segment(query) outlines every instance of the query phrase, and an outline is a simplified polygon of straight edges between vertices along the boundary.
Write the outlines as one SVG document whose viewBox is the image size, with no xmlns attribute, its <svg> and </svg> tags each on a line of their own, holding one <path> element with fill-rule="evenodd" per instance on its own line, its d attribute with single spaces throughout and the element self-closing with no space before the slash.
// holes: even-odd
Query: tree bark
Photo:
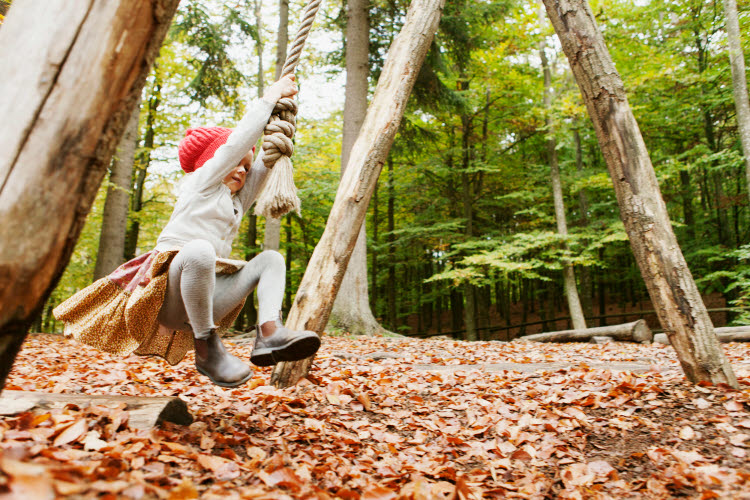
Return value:
<svg viewBox="0 0 750 500">
<path fill-rule="evenodd" d="M 738 387 L 735 375 L 725 356 L 713 331 L 713 326 L 675 237 L 647 150 L 627 100 L 622 80 L 616 70 L 588 4 L 583 0 L 543 0 L 580 88 L 610 172 L 623 221 L 635 256 L 661 324 L 675 348 L 686 376 L 692 382 L 725 383 L 733 387 Z"/>
<path fill-rule="evenodd" d="M 445 0 L 414 0 L 409 7 L 403 28 L 391 46 L 373 98 L 358 138 L 352 149 L 347 168 L 343 176 L 324 232 L 314 251 L 295 298 L 286 324 L 293 329 L 306 329 L 322 333 L 327 321 L 366 213 L 379 174 L 386 159 L 405 109 L 410 92 L 438 25 Z M 278 387 L 291 386 L 306 375 L 312 362 L 312 357 L 296 362 L 285 362 L 277 364 L 270 379 Z"/>
<path fill-rule="evenodd" d="M 109 274 L 124 262 L 125 248 L 129 203 L 130 196 L 129 192 L 138 138 L 138 124 L 140 112 L 139 102 L 137 103 L 131 116 L 111 164 L 108 189 L 103 211 L 102 225 L 94 274 L 95 281 Z"/>
<path fill-rule="evenodd" d="M 650 342 L 654 336 L 645 321 L 641 319 L 630 323 L 583 329 L 576 329 L 536 334 L 523 337 L 519 340 L 525 341 L 548 342 L 573 342 L 588 341 L 597 336 L 605 336 L 610 337 L 616 340 L 638 342 Z"/>
<path fill-rule="evenodd" d="M 119 0 L 53 3 L 37 0 L 20 3 L 10 10 L 0 33 L 0 46 L 7 48 L 0 62 L 0 74 L 14 76 L 0 80 L 0 217 L 4 221 L 0 228 L 0 386 L 1 390 L 30 324 L 41 309 L 65 268 L 115 148 L 125 128 L 176 8 L 178 0 Z"/>
<path fill-rule="evenodd" d="M 552 117 L 552 94 L 551 73 L 546 53 L 546 45 L 543 40 L 540 44 L 540 56 L 542 64 L 544 82 L 543 99 L 543 105 L 545 110 L 547 158 L 550 166 L 550 177 L 553 196 L 554 207 L 558 233 L 565 237 L 568 233 L 558 158 L 554 123 Z M 575 271 L 568 261 L 563 261 L 563 283 L 568 306 L 574 329 L 586 329 L 586 324 L 576 284 Z M 540 24 L 543 28 L 546 24 L 543 9 L 539 9 Z"/>
<path fill-rule="evenodd" d="M 739 131 L 743 155 L 745 160 L 745 169 L 748 191 L 748 195 L 750 199 L 750 103 L 748 96 L 745 68 L 744 54 L 741 43 L 737 6 L 736 0 L 724 0 L 725 19 L 731 69 L 733 90 L 736 112 L 736 119 Z"/>
</svg>

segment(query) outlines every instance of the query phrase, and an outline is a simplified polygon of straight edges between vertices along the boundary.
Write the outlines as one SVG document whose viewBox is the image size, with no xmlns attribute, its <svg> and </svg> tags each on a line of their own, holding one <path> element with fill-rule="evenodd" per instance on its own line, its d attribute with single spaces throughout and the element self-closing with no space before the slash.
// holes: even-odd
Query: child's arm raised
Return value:
<svg viewBox="0 0 750 500">
<path fill-rule="evenodd" d="M 297 93 L 297 89 L 294 75 L 289 75 L 272 84 L 262 99 L 257 99 L 251 102 L 244 116 L 229 136 L 226 143 L 218 148 L 214 156 L 193 174 L 196 178 L 192 181 L 198 191 L 212 188 L 220 184 L 223 180 L 240 162 L 243 158 L 252 148 L 261 136 L 276 103 L 281 97 L 291 97 Z"/>
</svg>

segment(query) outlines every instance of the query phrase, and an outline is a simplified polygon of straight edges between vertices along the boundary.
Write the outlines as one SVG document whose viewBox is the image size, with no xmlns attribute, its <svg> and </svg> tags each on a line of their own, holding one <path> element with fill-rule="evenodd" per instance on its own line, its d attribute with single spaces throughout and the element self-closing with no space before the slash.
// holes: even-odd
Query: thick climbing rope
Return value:
<svg viewBox="0 0 750 500">
<path fill-rule="evenodd" d="M 268 176 L 265 186 L 256 203 L 255 214 L 269 217 L 278 218 L 293 210 L 300 214 L 300 203 L 293 177 L 293 166 L 290 158 L 293 152 L 293 138 L 296 128 L 297 102 L 292 98 L 282 98 L 278 102 L 265 129 L 263 145 L 265 166 L 272 169 Z M 311 0 L 306 6 L 300 26 L 288 54 L 281 73 L 281 78 L 294 72 L 306 40 L 322 0 Z"/>
</svg>

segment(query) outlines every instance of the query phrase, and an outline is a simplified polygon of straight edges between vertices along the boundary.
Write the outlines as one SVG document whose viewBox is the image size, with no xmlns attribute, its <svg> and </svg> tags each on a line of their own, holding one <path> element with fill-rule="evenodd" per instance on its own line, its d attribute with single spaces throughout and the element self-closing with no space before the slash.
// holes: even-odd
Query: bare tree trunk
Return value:
<svg viewBox="0 0 750 500">
<path fill-rule="evenodd" d="M 593 284 L 590 268 L 583 266 L 580 273 L 581 287 L 581 304 L 583 309 L 584 317 L 593 317 Z M 579 177 L 583 174 L 583 157 L 580 133 L 577 127 L 578 120 L 574 118 L 574 128 L 573 132 L 576 151 L 576 167 Z M 585 188 L 581 188 L 579 192 L 579 208 L 581 215 L 580 221 L 583 226 L 589 226 L 589 221 L 588 216 L 589 206 L 588 197 Z"/>
<path fill-rule="evenodd" d="M 0 226 L 0 391 L 3 386 L 29 327 L 59 279 L 68 261 L 115 148 L 120 139 L 177 6 L 178 0 L 102 1 L 52 3 L 42 0 L 14 4 L 0 31 L 0 45 L 6 49 L 0 61 L 0 74 L 14 76 L 0 79 L 0 212 L 3 222 Z"/>
<path fill-rule="evenodd" d="M 573 342 L 588 341 L 597 336 L 606 336 L 619 341 L 628 341 L 646 343 L 652 342 L 653 334 L 644 319 L 640 319 L 630 323 L 593 328 L 568 330 L 548 332 L 521 337 L 521 341 L 551 342 Z"/>
<path fill-rule="evenodd" d="M 724 383 L 737 388 L 737 381 L 714 333 L 711 321 L 674 235 L 649 156 L 626 97 L 622 81 L 616 70 L 588 4 L 583 0 L 543 0 L 567 56 L 594 125 L 614 186 L 622 218 L 635 256 L 661 323 L 677 353 L 688 380 L 698 382 Z"/>
<path fill-rule="evenodd" d="M 130 197 L 129 192 L 138 137 L 138 124 L 140 112 L 139 103 L 137 103 L 131 116 L 111 164 L 108 189 L 103 211 L 102 225 L 100 235 L 99 245 L 94 273 L 94 281 L 107 275 L 124 262 L 125 248 L 125 239 L 127 228 L 129 201 Z"/>
<path fill-rule="evenodd" d="M 134 166 L 136 170 L 133 181 L 130 204 L 132 215 L 132 219 L 128 228 L 125 240 L 125 252 L 124 259 L 128 261 L 135 257 L 139 235 L 140 223 L 138 216 L 143 207 L 143 190 L 154 144 L 156 115 L 161 101 L 161 81 L 157 70 L 153 89 L 147 103 L 146 126 L 141 149 L 137 154 Z"/>
<path fill-rule="evenodd" d="M 545 119 L 547 130 L 547 155 L 550 168 L 550 176 L 553 195 L 555 215 L 558 233 L 563 236 L 567 236 L 568 232 L 557 152 L 554 123 L 551 115 L 552 109 L 552 94 L 551 73 L 545 50 L 545 44 L 543 40 L 540 44 L 540 55 L 542 63 L 544 82 L 544 88 L 543 103 L 545 111 Z M 569 310 L 574 329 L 578 330 L 587 328 L 577 288 L 574 270 L 568 261 L 563 261 L 563 283 Z M 543 10 L 539 8 L 540 26 L 546 26 Z"/>
<path fill-rule="evenodd" d="M 352 149 L 347 168 L 343 176 L 324 232 L 313 254 L 296 295 L 287 323 L 292 329 L 307 329 L 321 333 L 327 322 L 350 256 L 355 244 L 380 172 L 388 154 L 406 106 L 409 95 L 440 20 L 444 0 L 413 0 L 407 13 L 403 28 L 391 46 L 373 98 L 358 138 Z M 306 375 L 312 363 L 312 357 L 301 361 L 278 363 L 270 379 L 275 386 L 291 386 Z"/>
<path fill-rule="evenodd" d="M 394 170 L 392 158 L 387 158 L 388 174 L 387 184 L 388 190 L 387 215 L 388 267 L 387 292 L 387 311 L 388 323 L 391 330 L 398 331 L 396 301 L 396 274 L 395 237 L 393 234 L 395 227 L 395 203 Z"/>
<path fill-rule="evenodd" d="M 346 57 L 346 83 L 341 161 L 342 176 L 346 169 L 352 147 L 358 135 L 367 111 L 368 78 L 369 72 L 369 0 L 347 0 Z M 362 224 L 358 238 L 334 304 L 329 321 L 335 326 L 354 334 L 371 335 L 383 330 L 373 315 L 369 304 L 366 246 L 366 224 Z"/>
<path fill-rule="evenodd" d="M 724 0 L 724 6 L 727 36 L 732 77 L 733 90 L 736 112 L 736 119 L 740 135 L 743 154 L 745 161 L 745 169 L 749 198 L 750 196 L 750 104 L 748 96 L 745 68 L 744 54 L 741 43 L 737 6 L 736 0 Z"/>
<path fill-rule="evenodd" d="M 289 0 L 279 0 L 279 23 L 277 33 L 276 59 L 275 78 L 277 81 L 281 76 L 282 70 L 287 56 L 288 38 L 288 26 Z M 271 217 L 266 217 L 263 247 L 264 250 L 279 250 L 280 244 L 281 220 Z"/>
</svg>

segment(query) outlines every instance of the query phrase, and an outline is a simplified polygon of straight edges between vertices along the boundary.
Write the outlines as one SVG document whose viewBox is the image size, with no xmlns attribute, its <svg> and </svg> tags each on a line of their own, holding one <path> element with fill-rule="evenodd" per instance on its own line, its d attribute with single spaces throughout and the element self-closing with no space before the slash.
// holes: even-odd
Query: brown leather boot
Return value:
<svg viewBox="0 0 750 500">
<path fill-rule="evenodd" d="M 320 346 L 320 339 L 316 333 L 311 331 L 294 331 L 283 326 L 281 319 L 266 322 L 256 327 L 256 338 L 253 350 L 251 354 L 251 362 L 257 366 L 270 366 L 282 361 L 297 361 L 311 356 L 316 353 Z"/>
<path fill-rule="evenodd" d="M 228 353 L 216 331 L 212 330 L 207 338 L 201 339 L 194 339 L 195 351 L 195 362 L 197 371 L 209 378 L 214 384 L 225 387 L 236 387 L 248 381 L 252 375 L 252 369 L 238 358 Z"/>
</svg>

